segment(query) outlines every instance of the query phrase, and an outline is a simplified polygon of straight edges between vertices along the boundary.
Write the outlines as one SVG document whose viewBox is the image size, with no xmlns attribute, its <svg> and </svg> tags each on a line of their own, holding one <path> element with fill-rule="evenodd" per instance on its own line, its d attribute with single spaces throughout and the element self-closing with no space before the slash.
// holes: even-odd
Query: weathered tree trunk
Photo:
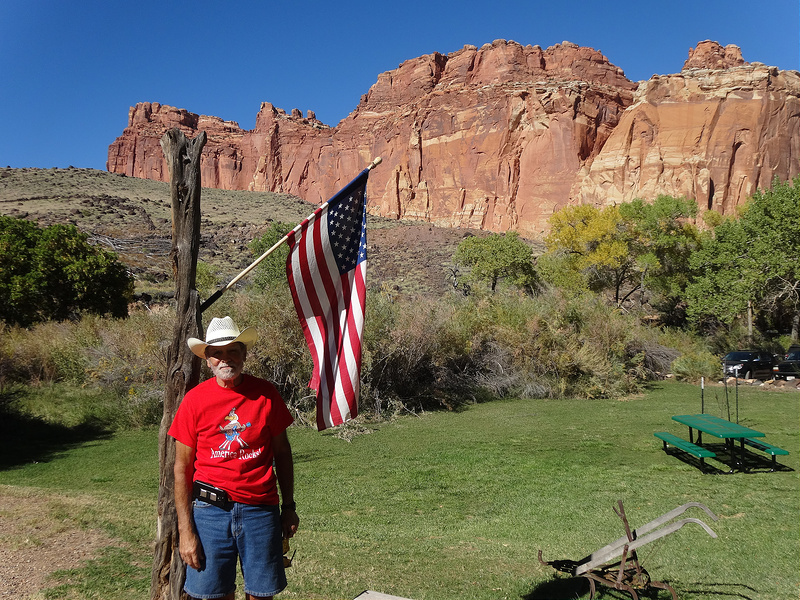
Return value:
<svg viewBox="0 0 800 600">
<path fill-rule="evenodd" d="M 172 247 L 171 256 L 176 289 L 176 316 L 171 343 L 168 349 L 163 414 L 159 432 L 159 458 L 160 476 L 158 500 L 158 527 L 151 582 L 151 600 L 174 600 L 186 597 L 182 590 L 185 574 L 185 567 L 178 552 L 177 519 L 174 502 L 174 479 L 175 441 L 166 434 L 185 393 L 199 382 L 201 362 L 186 346 L 187 337 L 203 337 L 199 298 L 196 289 L 196 271 L 200 237 L 200 199 L 201 193 L 200 156 L 206 141 L 205 131 L 190 141 L 179 129 L 173 129 L 164 134 L 160 142 L 170 170 L 172 217 Z"/>
</svg>

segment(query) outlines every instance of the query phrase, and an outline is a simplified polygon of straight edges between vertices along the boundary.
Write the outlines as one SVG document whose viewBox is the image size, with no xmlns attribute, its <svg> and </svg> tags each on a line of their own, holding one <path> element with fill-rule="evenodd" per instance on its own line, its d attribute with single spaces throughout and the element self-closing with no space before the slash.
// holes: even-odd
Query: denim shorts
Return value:
<svg viewBox="0 0 800 600">
<path fill-rule="evenodd" d="M 195 523 L 205 556 L 204 568 L 197 570 L 187 566 L 184 591 L 194 598 L 205 599 L 222 598 L 235 590 L 237 556 L 241 563 L 245 592 L 257 596 L 272 596 L 282 591 L 287 585 L 283 561 L 281 520 L 278 506 L 260 506 L 235 503 L 229 511 L 199 500 L 193 502 L 193 511 Z"/>
</svg>

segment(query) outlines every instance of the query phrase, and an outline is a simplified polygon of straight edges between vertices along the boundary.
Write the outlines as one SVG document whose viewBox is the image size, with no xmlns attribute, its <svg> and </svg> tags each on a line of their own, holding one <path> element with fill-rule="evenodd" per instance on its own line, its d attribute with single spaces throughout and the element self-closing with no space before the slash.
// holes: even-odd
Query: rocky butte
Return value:
<svg viewBox="0 0 800 600">
<path fill-rule="evenodd" d="M 109 148 L 108 171 L 132 176 L 168 181 L 168 172 L 158 140 L 168 128 L 177 127 L 193 138 L 202 129 L 209 135 L 202 158 L 202 182 L 209 188 L 288 192 L 313 203 L 322 203 L 379 155 L 384 163 L 370 174 L 368 197 L 370 213 L 388 217 L 428 221 L 440 226 L 479 228 L 494 231 L 514 230 L 534 239 L 546 231 L 549 215 L 567 205 L 581 203 L 604 205 L 665 194 L 696 199 L 701 208 L 729 214 L 759 187 L 768 187 L 774 177 L 785 180 L 800 174 L 800 73 L 744 61 L 738 47 L 705 40 L 691 50 L 681 72 L 635 83 L 598 51 L 566 42 L 546 49 L 498 40 L 479 49 L 471 45 L 448 55 L 436 53 L 412 59 L 380 75 L 352 113 L 333 128 L 320 122 L 313 113 L 287 112 L 263 102 L 253 130 L 243 130 L 236 123 L 154 103 L 140 103 L 130 109 L 128 126 Z"/>
</svg>

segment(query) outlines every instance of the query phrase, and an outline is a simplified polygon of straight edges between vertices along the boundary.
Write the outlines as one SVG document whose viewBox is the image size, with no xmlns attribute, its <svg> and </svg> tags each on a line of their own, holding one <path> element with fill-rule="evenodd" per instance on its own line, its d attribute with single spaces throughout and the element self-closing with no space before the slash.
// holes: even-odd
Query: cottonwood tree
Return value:
<svg viewBox="0 0 800 600">
<path fill-rule="evenodd" d="M 630 247 L 635 257 L 637 270 L 639 276 L 638 291 L 643 299 L 646 291 L 652 296 L 651 303 L 662 314 L 662 319 L 673 323 L 684 320 L 685 291 L 690 281 L 689 260 L 693 253 L 700 247 L 701 237 L 699 230 L 690 220 L 697 216 L 698 209 L 695 201 L 660 194 L 652 204 L 639 199 L 619 205 L 619 211 L 629 231 Z"/>
<path fill-rule="evenodd" d="M 716 322 L 728 325 L 751 310 L 764 313 L 773 321 L 772 326 L 791 327 L 792 339 L 797 340 L 800 317 L 800 176 L 792 182 L 774 182 L 772 189 L 757 192 L 741 210 L 739 217 L 724 220 L 704 240 L 702 246 L 691 258 L 692 282 L 687 288 L 688 314 L 692 321 L 701 325 Z"/>
<path fill-rule="evenodd" d="M 689 256 L 699 244 L 699 232 L 688 220 L 697 215 L 697 206 L 693 201 L 660 195 L 652 204 L 639 199 L 619 205 L 599 208 L 589 205 L 572 206 L 555 213 L 550 220 L 550 231 L 546 239 L 548 251 L 539 259 L 540 270 L 545 278 L 560 287 L 598 292 L 611 291 L 616 306 L 621 306 L 637 294 L 643 303 L 646 291 L 657 294 L 659 304 L 663 310 L 673 310 L 688 283 L 687 268 Z"/>
<path fill-rule="evenodd" d="M 599 292 L 613 290 L 615 304 L 620 305 L 624 299 L 623 288 L 626 283 L 635 280 L 635 261 L 630 248 L 630 241 L 619 210 L 616 206 L 600 208 L 590 205 L 569 206 L 550 217 L 550 231 L 545 240 L 548 250 L 540 260 L 543 273 L 551 282 L 560 287 L 583 289 Z"/>
</svg>

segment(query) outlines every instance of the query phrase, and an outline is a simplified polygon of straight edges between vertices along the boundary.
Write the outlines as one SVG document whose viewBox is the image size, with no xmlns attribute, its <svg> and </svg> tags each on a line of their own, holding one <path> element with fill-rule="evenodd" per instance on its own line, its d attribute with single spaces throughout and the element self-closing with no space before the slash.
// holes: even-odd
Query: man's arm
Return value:
<svg viewBox="0 0 800 600">
<path fill-rule="evenodd" d="M 294 477 L 292 452 L 287 433 L 283 431 L 282 433 L 272 438 L 273 451 L 277 478 L 280 491 L 282 508 L 281 517 L 284 538 L 292 538 L 297 531 L 299 523 L 299 518 L 294 507 Z"/>
<path fill-rule="evenodd" d="M 192 513 L 192 492 L 195 456 L 195 449 L 176 441 L 176 455 L 174 467 L 174 474 L 175 486 L 174 491 L 176 511 L 178 520 L 179 550 L 182 559 L 187 565 L 199 570 L 205 560 L 201 544 L 195 528 Z"/>
</svg>

